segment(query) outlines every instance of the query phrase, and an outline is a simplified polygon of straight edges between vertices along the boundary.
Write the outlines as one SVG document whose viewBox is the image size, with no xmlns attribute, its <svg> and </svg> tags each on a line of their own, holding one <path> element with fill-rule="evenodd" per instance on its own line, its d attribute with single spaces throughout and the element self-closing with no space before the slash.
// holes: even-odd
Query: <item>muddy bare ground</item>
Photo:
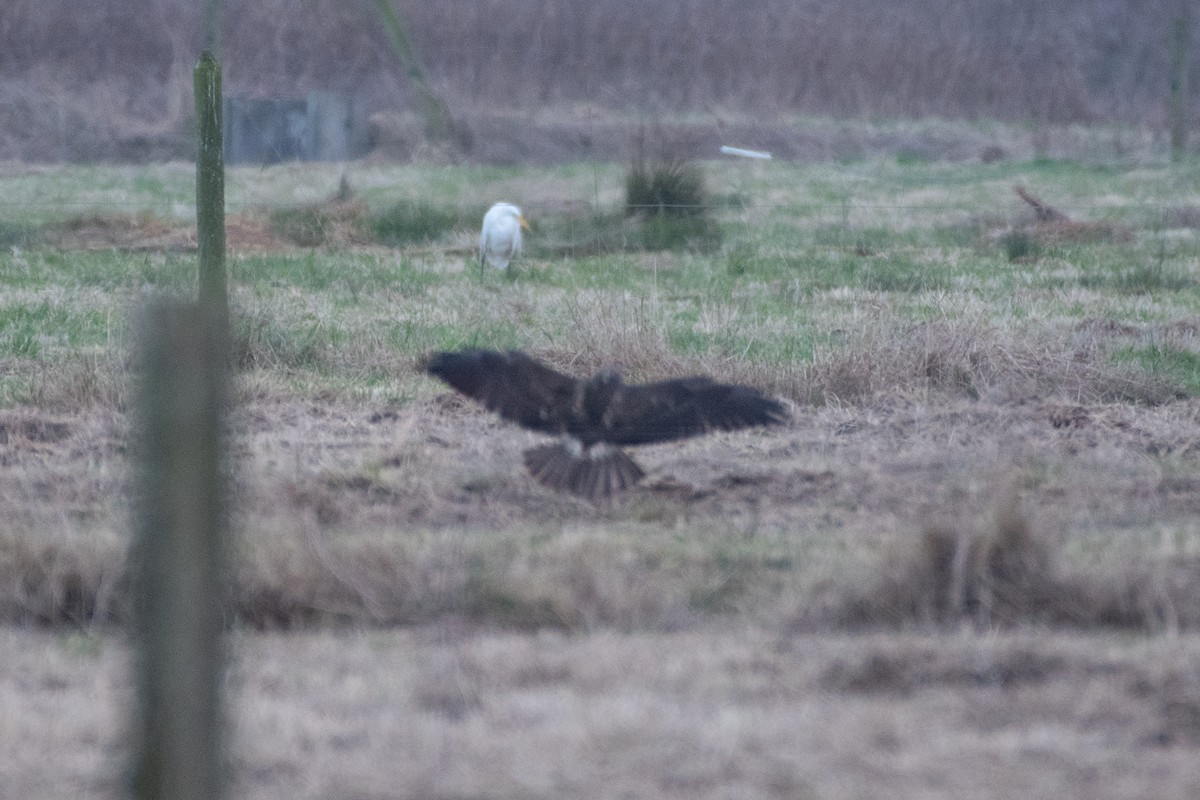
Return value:
<svg viewBox="0 0 1200 800">
<path fill-rule="evenodd" d="M 1200 654 L 1191 605 L 1200 557 L 1200 403 L 1189 399 L 1154 407 L 909 398 L 885 404 L 795 409 L 792 424 L 776 430 L 724 435 L 636 451 L 649 479 L 629 496 L 602 508 L 541 490 L 521 469 L 520 450 L 538 439 L 425 387 L 407 406 L 255 398 L 249 387 L 231 422 L 237 622 L 232 629 L 229 689 L 235 795 L 255 798 L 678 797 L 1193 797 L 1200 793 Z M 123 619 L 128 507 L 128 418 L 109 408 L 68 414 L 14 408 L 0 413 L 0 607 L 9 625 L 0 630 L 0 741 L 0 787 L 18 797 L 112 797 L 119 787 L 130 693 Z M 1142 576 L 1155 591 L 1128 594 L 1138 624 L 1060 624 L 1040 618 L 900 619 L 892 625 L 849 624 L 843 610 L 930 528 L 988 529 L 1002 497 L 1010 496 L 1058 569 L 1098 586 Z"/>
</svg>

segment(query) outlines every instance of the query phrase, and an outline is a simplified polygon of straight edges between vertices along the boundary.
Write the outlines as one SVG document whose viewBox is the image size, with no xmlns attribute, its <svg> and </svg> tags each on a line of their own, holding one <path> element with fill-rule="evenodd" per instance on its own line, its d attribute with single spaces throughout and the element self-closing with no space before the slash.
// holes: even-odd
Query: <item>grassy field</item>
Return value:
<svg viewBox="0 0 1200 800">
<path fill-rule="evenodd" d="M 235 536 L 230 701 L 235 792 L 246 797 L 1196 797 L 1200 783 L 1200 164 L 1028 161 L 954 165 L 907 158 L 814 164 L 705 163 L 710 208 L 700 226 L 665 231 L 622 215 L 624 169 L 590 164 L 540 169 L 359 165 L 231 170 L 227 193 L 236 370 L 230 441 Z M 9 656 L 0 667 L 1 739 L 0 782 L 21 797 L 113 796 L 119 786 L 129 688 L 126 640 L 131 335 L 138 307 L 152 296 L 195 289 L 191 165 L 0 169 L 0 638 Z M 428 350 L 468 346 L 523 347 L 571 372 L 617 365 L 633 380 L 701 372 L 756 385 L 790 402 L 789 426 L 642 449 L 646 483 L 603 507 L 543 491 L 521 470 L 520 451 L 537 439 L 452 398 L 414 368 Z M 521 203 L 534 228 L 515 275 L 480 274 L 473 254 L 481 210 L 499 198 Z M 1020 185 L 1071 219 L 1039 222 L 1012 187 Z"/>
</svg>

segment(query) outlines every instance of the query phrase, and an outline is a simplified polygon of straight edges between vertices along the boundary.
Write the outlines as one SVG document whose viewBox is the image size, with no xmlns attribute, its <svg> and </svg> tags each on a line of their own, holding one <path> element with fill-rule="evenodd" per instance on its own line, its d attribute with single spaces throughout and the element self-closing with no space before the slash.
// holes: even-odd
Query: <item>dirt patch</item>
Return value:
<svg viewBox="0 0 1200 800">
<path fill-rule="evenodd" d="M 48 245 L 67 250 L 91 250 L 104 249 L 147 250 L 151 251 L 184 249 L 186 243 L 186 234 L 182 226 L 176 221 L 147 214 L 135 214 L 100 213 L 81 216 L 51 227 L 43 234 Z M 191 243 L 194 248 L 194 230 Z"/>
<path fill-rule="evenodd" d="M 271 226 L 266 211 L 258 211 L 232 215 L 226 218 L 226 244 L 231 251 L 252 252 L 286 250 L 291 249 L 291 243 Z M 192 246 L 196 246 L 193 239 Z"/>
<path fill-rule="evenodd" d="M 53 225 L 40 232 L 39 238 L 44 245 L 65 250 L 120 250 L 134 252 L 174 252 L 195 250 L 197 246 L 195 223 L 145 214 L 105 214 L 87 215 Z M 295 249 L 296 243 L 272 227 L 265 209 L 228 215 L 226 219 L 226 245 L 233 252 L 273 251 Z"/>
</svg>

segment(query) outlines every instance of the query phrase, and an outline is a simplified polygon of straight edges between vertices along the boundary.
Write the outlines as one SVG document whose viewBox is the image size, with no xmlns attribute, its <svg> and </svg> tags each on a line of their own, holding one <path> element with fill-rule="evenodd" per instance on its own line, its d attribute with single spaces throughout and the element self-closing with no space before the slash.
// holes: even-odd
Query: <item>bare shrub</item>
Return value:
<svg viewBox="0 0 1200 800">
<path fill-rule="evenodd" d="M 602 108 L 657 113 L 702 109 L 757 114 L 787 112 L 864 117 L 929 116 L 1075 122 L 1111 115 L 1138 122 L 1161 117 L 1161 87 L 1167 84 L 1168 63 L 1160 41 L 1171 12 L 1167 4 L 1070 4 L 969 2 L 857 0 L 840 4 L 720 0 L 679 6 L 612 0 L 576 7 L 560 1 L 518 0 L 500 5 L 493 2 L 405 3 L 402 10 L 429 77 L 459 114 L 508 118 L 515 112 L 588 103 Z M 48 160 L 187 157 L 187 77 L 203 39 L 202 7 L 179 0 L 99 0 L 84 7 L 64 0 L 10 0 L 0 34 L 0 157 Z M 325 90 L 347 93 L 364 115 L 413 107 L 413 91 L 370 5 L 314 0 L 300 9 L 285 0 L 226 5 L 221 34 L 227 93 L 283 95 Z M 1113 51 L 1110 31 L 1122 30 L 1124 45 Z"/>
</svg>

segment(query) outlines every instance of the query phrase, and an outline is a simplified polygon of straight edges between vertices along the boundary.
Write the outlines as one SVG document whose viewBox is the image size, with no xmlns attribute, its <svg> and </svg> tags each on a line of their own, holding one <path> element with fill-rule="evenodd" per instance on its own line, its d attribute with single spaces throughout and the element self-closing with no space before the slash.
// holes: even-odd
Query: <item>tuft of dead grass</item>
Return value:
<svg viewBox="0 0 1200 800">
<path fill-rule="evenodd" d="M 945 627 L 968 623 L 979 628 L 1032 624 L 1084 628 L 1122 628 L 1151 631 L 1189 627 L 1200 622 L 1200 558 L 1183 558 L 1165 564 L 1142 557 L 1105 569 L 1072 567 L 1049 537 L 1035 531 L 1021 507 L 1014 489 L 1000 493 L 992 519 L 977 528 L 930 522 L 916 538 L 884 554 L 876 576 L 864 591 L 850 590 L 832 616 L 838 624 L 856 627 L 894 626 Z"/>
<path fill-rule="evenodd" d="M 47 419 L 34 415 L 17 414 L 8 413 L 0 417 L 0 444 L 14 445 L 23 440 L 34 443 L 55 443 L 66 439 L 71 433 L 70 422 Z"/>
<path fill-rule="evenodd" d="M 83 627 L 125 620 L 128 586 L 122 551 L 115 537 L 31 537 L 10 529 L 0 531 L 0 616 L 6 623 L 22 625 Z"/>
<path fill-rule="evenodd" d="M 60 360 L 34 365 L 29 371 L 24 402 L 50 412 L 74 413 L 81 409 L 98 408 L 119 410 L 125 408 L 127 400 L 128 380 L 123 360 L 112 354 L 79 353 Z"/>
<path fill-rule="evenodd" d="M 946 625 L 968 620 L 979 626 L 1010 625 L 1020 621 L 1039 621 L 1048 605 L 1055 603 L 1058 591 L 1050 549 L 1044 541 L 1034 536 L 1014 494 L 1007 494 L 999 500 L 991 524 L 980 530 L 964 530 L 939 524 L 928 524 L 907 552 L 888 556 L 875 585 L 862 597 L 851 597 L 842 612 L 846 622 L 880 622 Z"/>
<path fill-rule="evenodd" d="M 327 199 L 320 202 L 289 208 L 278 208 L 271 211 L 269 216 L 271 229 L 286 241 L 301 247 L 344 247 L 367 243 L 371 238 L 366 232 L 369 221 L 369 210 L 365 202 L 358 198 L 344 174 L 335 193 Z"/>
</svg>

